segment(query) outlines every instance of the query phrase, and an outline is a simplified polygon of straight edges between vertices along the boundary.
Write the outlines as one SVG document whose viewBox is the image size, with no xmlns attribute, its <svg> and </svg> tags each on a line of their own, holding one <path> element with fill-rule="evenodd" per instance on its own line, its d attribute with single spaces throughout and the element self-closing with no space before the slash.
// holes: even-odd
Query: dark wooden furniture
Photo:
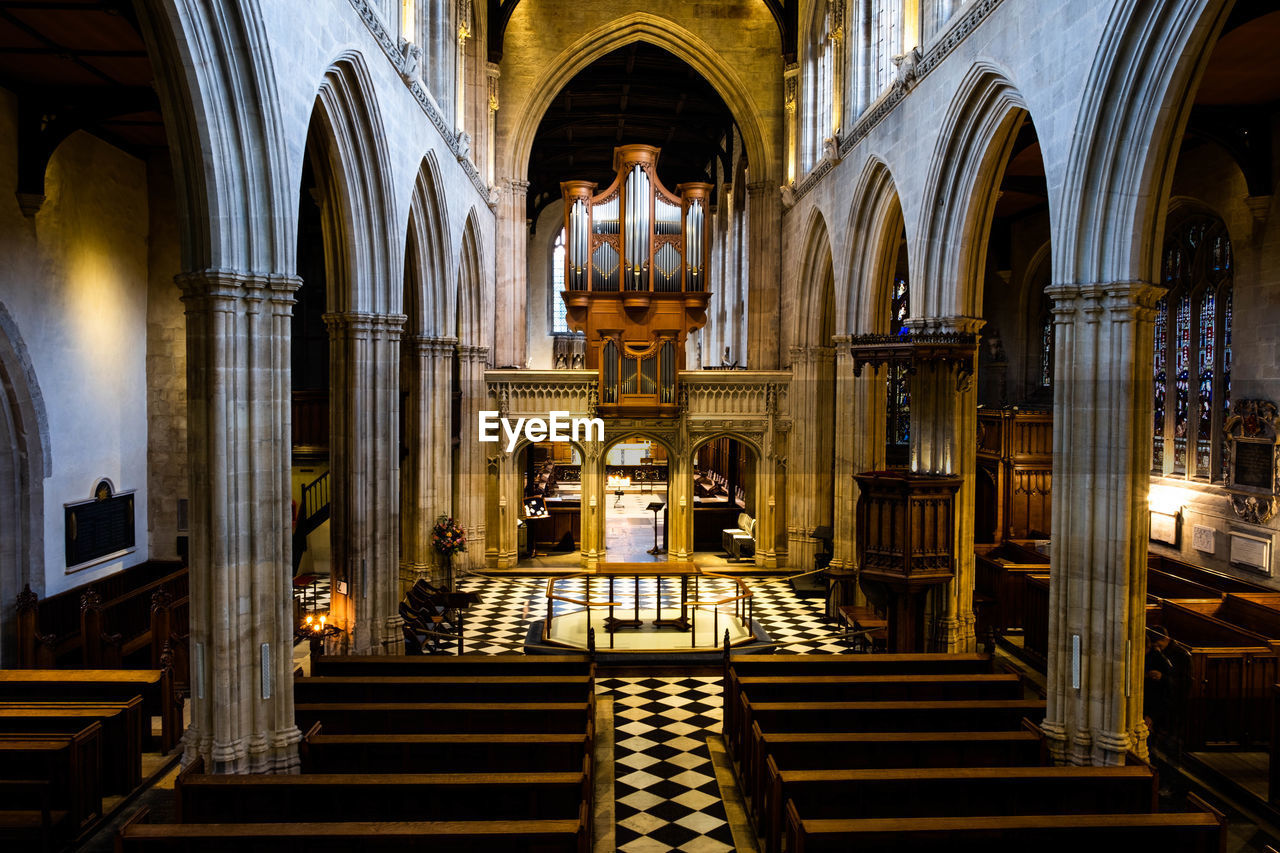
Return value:
<svg viewBox="0 0 1280 853">
<path fill-rule="evenodd" d="M 977 545 L 975 549 L 975 592 L 987 597 L 989 604 L 985 611 L 984 620 L 991 630 L 1001 634 L 1024 627 L 1026 577 L 1032 574 L 1049 574 L 1048 557 L 1014 546 L 1005 545 L 993 546 Z"/>
<path fill-rule="evenodd" d="M 325 656 L 312 661 L 313 676 L 488 676 L 516 676 L 594 675 L 594 665 L 586 655 L 507 656 L 466 655 L 434 658 L 399 656 L 351 656 Z"/>
<path fill-rule="evenodd" d="M 510 734 L 407 734 L 329 735 L 317 726 L 301 744 L 303 772 L 308 773 L 404 773 L 421 772 L 458 773 L 481 768 L 494 772 L 568 771 L 579 767 L 592 748 L 593 733 L 589 722 L 586 734 L 550 734 L 532 733 Z"/>
<path fill-rule="evenodd" d="M 294 682 L 295 700 L 300 703 L 333 702 L 373 702 L 378 701 L 401 702 L 550 702 L 574 699 L 588 702 L 593 690 L 593 679 L 589 676 L 532 676 L 525 676 L 420 677 L 406 676 L 371 677 L 339 676 L 299 677 Z"/>
<path fill-rule="evenodd" d="M 1050 534 L 1051 508 L 1052 436 L 1052 410 L 1016 408 L 979 409 L 977 428 L 977 472 L 978 482 L 975 511 L 975 539 L 980 542 L 999 542 L 1033 537 L 1048 538 Z"/>
<path fill-rule="evenodd" d="M 861 585 L 870 601 L 889 615 L 888 648 L 892 653 L 924 651 L 924 616 L 925 594 L 930 587 L 949 582 L 954 576 L 954 555 L 955 495 L 963 478 L 890 471 L 855 474 L 860 492 L 857 507 L 858 547 Z"/>
<path fill-rule="evenodd" d="M 161 717 L 160 752 L 167 753 L 176 746 L 182 733 L 181 704 L 174 691 L 172 671 L 168 670 L 127 669 L 123 670 L 97 669 L 74 670 L 70 669 L 40 670 L 0 670 L 0 701 L 128 701 L 137 696 L 142 696 L 144 715 Z"/>
<path fill-rule="evenodd" d="M 102 816 L 101 759 L 101 723 L 91 722 L 79 731 L 69 734 L 44 733 L 0 734 L 0 779 L 11 781 L 34 779 L 48 782 L 50 786 L 51 807 L 68 811 L 71 825 L 77 833 Z"/>
<path fill-rule="evenodd" d="M 428 703 L 352 702 L 348 703 L 299 703 L 294 707 L 299 726 L 304 731 L 319 721 L 325 731 L 337 734 L 409 733 L 577 733 L 584 730 L 586 720 L 591 718 L 594 702 L 525 703 L 514 705 L 503 702 L 487 703 Z"/>
<path fill-rule="evenodd" d="M 128 701 L 116 703 L 24 703 L 0 702 L 0 734 L 74 734 L 95 721 L 102 725 L 101 741 L 102 745 L 101 765 L 103 790 L 107 793 L 127 795 L 141 784 L 141 765 L 142 747 L 146 733 L 141 696 Z"/>
</svg>

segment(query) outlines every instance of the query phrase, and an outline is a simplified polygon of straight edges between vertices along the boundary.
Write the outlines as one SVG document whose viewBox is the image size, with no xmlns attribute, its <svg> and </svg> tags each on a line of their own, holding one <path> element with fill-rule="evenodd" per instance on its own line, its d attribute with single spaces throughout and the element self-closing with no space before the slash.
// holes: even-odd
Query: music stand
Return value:
<svg viewBox="0 0 1280 853">
<path fill-rule="evenodd" d="M 664 553 L 665 549 L 659 547 L 658 543 L 657 516 L 658 512 L 664 509 L 666 504 L 660 500 L 652 500 L 645 509 L 654 513 L 654 547 L 646 552 L 653 555 Z"/>
</svg>

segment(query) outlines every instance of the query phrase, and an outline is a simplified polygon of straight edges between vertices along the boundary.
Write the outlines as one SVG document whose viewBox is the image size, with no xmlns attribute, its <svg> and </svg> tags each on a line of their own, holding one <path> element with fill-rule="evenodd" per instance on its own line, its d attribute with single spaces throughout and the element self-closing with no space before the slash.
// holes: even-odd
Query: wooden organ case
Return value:
<svg viewBox="0 0 1280 853">
<path fill-rule="evenodd" d="M 681 183 L 671 193 L 655 174 L 659 148 L 645 145 L 629 145 L 614 149 L 615 181 L 599 194 L 595 182 L 573 181 L 561 183 L 565 206 L 566 262 L 564 299 L 569 327 L 585 336 L 585 367 L 600 371 L 597 413 L 603 416 L 674 417 L 680 412 L 677 373 L 684 366 L 686 336 L 705 325 L 708 300 L 709 220 L 707 208 L 711 184 Z"/>
</svg>

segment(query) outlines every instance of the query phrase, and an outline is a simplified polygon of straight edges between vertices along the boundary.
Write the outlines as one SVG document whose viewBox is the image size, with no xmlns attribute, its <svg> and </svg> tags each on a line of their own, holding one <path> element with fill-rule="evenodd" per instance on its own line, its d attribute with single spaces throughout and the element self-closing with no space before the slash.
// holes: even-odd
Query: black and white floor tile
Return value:
<svg viewBox="0 0 1280 853">
<path fill-rule="evenodd" d="M 481 602 L 468 610 L 465 623 L 466 651 L 492 654 L 519 653 L 530 623 L 546 617 L 546 578 L 489 579 L 476 576 L 461 581 L 458 588 L 479 594 Z M 773 641 L 785 644 L 778 648 L 779 653 L 840 653 L 848 650 L 839 641 L 830 638 L 837 628 L 823 621 L 822 600 L 799 598 L 785 581 L 765 583 L 766 579 L 746 578 L 754 593 L 754 617 Z M 703 598 L 723 592 L 728 596 L 728 581 L 703 581 L 699 596 Z M 557 584 L 557 592 L 577 596 L 586 591 L 583 579 L 574 579 Z M 619 581 L 615 586 L 615 600 L 622 602 L 624 612 L 631 601 L 632 583 Z M 678 604 L 679 586 L 668 579 L 664 588 L 664 607 Z M 642 600 L 652 602 L 654 594 L 653 579 L 644 579 L 641 588 Z M 593 582 L 593 597 L 598 597 L 605 589 L 599 580 Z M 573 608 L 572 604 L 556 603 L 556 614 Z"/>
<path fill-rule="evenodd" d="M 719 678 L 713 677 L 602 679 L 596 691 L 613 697 L 615 783 L 615 848 L 626 853 L 665 853 L 672 850 L 688 853 L 722 853 L 735 849 L 706 739 L 720 732 L 722 713 Z"/>
</svg>

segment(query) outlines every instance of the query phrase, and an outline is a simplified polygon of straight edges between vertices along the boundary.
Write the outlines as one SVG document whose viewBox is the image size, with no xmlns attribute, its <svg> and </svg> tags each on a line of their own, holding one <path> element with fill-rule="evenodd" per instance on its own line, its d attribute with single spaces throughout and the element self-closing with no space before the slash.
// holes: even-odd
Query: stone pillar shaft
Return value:
<svg viewBox="0 0 1280 853">
<path fill-rule="evenodd" d="M 820 543 L 812 536 L 815 527 L 832 524 L 833 484 L 832 480 L 834 412 L 834 349 L 826 346 L 791 347 L 790 353 L 792 376 L 790 396 L 796 411 L 804 414 L 794 422 L 788 494 L 788 564 L 795 572 L 813 571 Z"/>
<path fill-rule="evenodd" d="M 500 183 L 497 219 L 497 268 L 496 305 L 504 307 L 496 318 L 494 360 L 497 366 L 526 366 L 527 239 L 528 229 L 526 198 L 529 181 L 506 179 Z"/>
<path fill-rule="evenodd" d="M 1056 284 L 1047 290 L 1054 301 L 1055 329 L 1054 447 L 1047 715 L 1044 726 L 1055 761 L 1076 764 L 1123 764 L 1126 749 L 1145 757 L 1147 730 L 1142 715 L 1145 643 L 1146 549 L 1149 521 L 1147 510 L 1152 433 L 1152 378 L 1149 365 L 1157 287 L 1140 281 L 1105 284 Z"/>
<path fill-rule="evenodd" d="M 467 540 L 466 551 L 454 557 L 454 568 L 484 568 L 486 549 L 486 486 L 488 474 L 488 462 L 484 445 L 478 441 L 478 413 L 487 403 L 488 396 L 484 373 L 489 357 L 489 349 L 485 347 L 458 345 L 457 350 L 459 384 L 462 400 L 459 430 L 458 467 L 454 488 L 453 504 L 455 517 L 464 528 Z M 519 508 L 507 506 L 506 512 L 516 512 Z"/>
<path fill-rule="evenodd" d="M 290 380 L 291 312 L 298 278 L 208 270 L 177 277 L 187 317 L 188 440 L 191 511 L 190 581 L 191 721 L 184 740 L 184 763 L 202 757 L 211 773 L 297 773 L 299 732 L 294 721 L 292 678 L 293 629 L 289 492 L 291 444 Z"/>
<path fill-rule="evenodd" d="M 443 577 L 443 568 L 431 542 L 431 530 L 438 516 L 451 514 L 452 501 L 451 396 L 453 364 L 457 339 L 417 336 L 405 341 L 403 368 L 409 392 L 404 420 L 408 454 L 402 474 L 401 592 L 421 577 L 437 585 Z"/>
<path fill-rule="evenodd" d="M 780 299 L 780 265 L 781 197 L 776 181 L 763 180 L 749 184 L 747 212 L 749 234 L 748 269 L 748 348 L 746 365 L 754 369 L 778 369 L 780 360 L 779 337 L 777 333 Z M 741 358 L 736 352 L 734 359 Z"/>
<path fill-rule="evenodd" d="M 405 316 L 349 312 L 323 315 L 330 336 L 331 386 L 330 404 L 332 495 L 331 526 L 333 585 L 331 596 L 331 620 L 345 630 L 352 651 L 363 654 L 384 652 L 400 642 L 399 595 L 400 486 L 399 389 L 400 332 Z M 346 594 L 339 593 L 337 583 L 346 582 Z"/>
</svg>

